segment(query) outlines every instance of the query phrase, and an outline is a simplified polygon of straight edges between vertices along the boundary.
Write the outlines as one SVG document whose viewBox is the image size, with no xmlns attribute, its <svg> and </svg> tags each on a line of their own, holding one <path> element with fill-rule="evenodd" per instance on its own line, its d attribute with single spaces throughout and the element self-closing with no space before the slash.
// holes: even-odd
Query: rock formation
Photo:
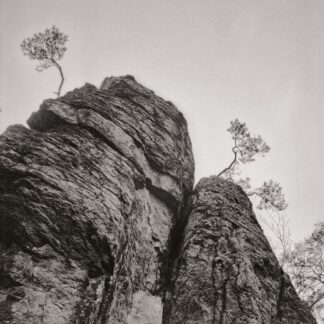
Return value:
<svg viewBox="0 0 324 324">
<path fill-rule="evenodd" d="M 252 205 L 241 187 L 218 177 L 202 178 L 197 185 L 188 204 L 188 217 L 177 259 L 175 263 L 172 281 L 172 287 L 165 303 L 164 323 L 235 323 L 239 324 L 248 323 L 254 324 L 263 323 L 315 323 L 309 311 L 299 299 L 288 277 L 281 269 L 276 258 L 257 221 L 252 209 Z"/>
<path fill-rule="evenodd" d="M 105 79 L 99 90 L 89 84 L 75 90 L 56 100 L 46 100 L 28 121 L 30 129 L 17 125 L 9 127 L 0 140 L 0 323 L 105 323 L 152 324 L 201 323 L 315 323 L 311 314 L 298 298 L 287 276 L 282 271 L 253 213 L 251 204 L 240 187 L 218 178 L 202 179 L 192 194 L 194 179 L 194 162 L 185 119 L 172 103 L 165 101 L 136 82 L 132 76 Z"/>
</svg>

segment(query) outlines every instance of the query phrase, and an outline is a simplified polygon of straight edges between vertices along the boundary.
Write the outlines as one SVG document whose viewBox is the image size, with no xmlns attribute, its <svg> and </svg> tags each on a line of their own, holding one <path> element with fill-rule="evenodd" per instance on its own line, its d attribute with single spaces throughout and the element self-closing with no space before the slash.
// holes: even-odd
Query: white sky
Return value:
<svg viewBox="0 0 324 324">
<path fill-rule="evenodd" d="M 324 164 L 323 64 L 324 60 L 324 0 L 163 0 L 105 0 L 101 1 L 61 0 L 0 0 L 0 36 L 1 40 L 0 63 L 0 106 L 3 110 L 0 116 L 0 133 L 12 123 L 23 123 L 45 98 L 53 97 L 59 82 L 57 71 L 53 69 L 38 73 L 34 68 L 36 64 L 22 55 L 19 45 L 23 39 L 54 24 L 69 35 L 68 49 L 62 62 L 66 78 L 62 93 L 89 82 L 99 86 L 105 76 L 132 74 L 137 80 L 177 106 L 184 114 L 188 122 L 196 163 L 196 179 L 217 173 L 232 160 L 230 134 L 226 132 L 230 121 L 237 117 L 246 123 L 252 133 L 262 135 L 271 148 L 270 153 L 245 169 L 242 175 L 250 176 L 255 186 L 271 178 L 280 182 L 284 189 L 289 206 L 287 210 L 294 240 L 298 240 L 311 232 L 314 223 L 324 219 L 324 176 L 322 168 Z"/>
</svg>

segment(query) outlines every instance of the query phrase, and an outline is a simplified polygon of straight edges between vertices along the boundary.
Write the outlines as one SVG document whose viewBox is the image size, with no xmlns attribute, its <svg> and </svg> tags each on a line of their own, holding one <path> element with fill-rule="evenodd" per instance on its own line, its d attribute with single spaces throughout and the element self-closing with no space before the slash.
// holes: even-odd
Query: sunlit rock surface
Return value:
<svg viewBox="0 0 324 324">
<path fill-rule="evenodd" d="M 56 100 L 45 100 L 39 110 L 31 116 L 28 122 L 30 129 L 20 125 L 10 126 L 0 139 L 0 323 L 124 323 L 128 324 L 195 323 L 314 323 L 313 317 L 296 296 L 288 277 L 283 274 L 253 214 L 250 203 L 239 187 L 217 179 L 203 179 L 192 195 L 194 179 L 194 162 L 185 119 L 172 103 L 165 101 L 135 81 L 132 76 L 105 79 L 100 90 L 88 84 Z"/>
</svg>

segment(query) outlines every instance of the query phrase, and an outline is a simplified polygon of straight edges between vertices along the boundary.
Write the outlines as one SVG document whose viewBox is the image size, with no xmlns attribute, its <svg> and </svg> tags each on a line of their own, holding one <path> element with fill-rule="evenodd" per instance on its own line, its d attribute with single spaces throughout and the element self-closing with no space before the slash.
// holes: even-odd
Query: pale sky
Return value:
<svg viewBox="0 0 324 324">
<path fill-rule="evenodd" d="M 287 210 L 294 240 L 299 240 L 312 231 L 314 223 L 324 220 L 324 174 L 322 168 L 324 164 L 324 126 L 323 98 L 324 72 L 324 0 L 316 0 L 132 0 L 56 0 L 0 0 L 0 35 L 1 40 L 0 63 L 0 108 L 0 132 L 4 131 L 9 124 L 23 123 L 45 98 L 53 97 L 59 83 L 58 72 L 52 68 L 39 74 L 34 68 L 36 63 L 23 56 L 19 45 L 23 39 L 54 24 L 69 36 L 68 49 L 62 62 L 66 78 L 63 93 L 89 82 L 98 86 L 105 76 L 132 74 L 138 81 L 166 99 L 173 101 L 184 114 L 188 122 L 196 164 L 196 181 L 203 176 L 216 174 L 231 162 L 231 135 L 226 131 L 231 120 L 238 118 L 246 123 L 252 133 L 261 135 L 271 148 L 270 153 L 243 170 L 242 175 L 250 177 L 256 186 L 271 178 L 280 182 L 284 189 L 289 206 Z"/>
</svg>

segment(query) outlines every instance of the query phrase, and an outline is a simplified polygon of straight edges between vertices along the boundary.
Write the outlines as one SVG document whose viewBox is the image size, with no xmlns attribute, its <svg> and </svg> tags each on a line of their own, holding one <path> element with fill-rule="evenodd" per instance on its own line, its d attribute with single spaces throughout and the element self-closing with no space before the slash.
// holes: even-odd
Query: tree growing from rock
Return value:
<svg viewBox="0 0 324 324">
<path fill-rule="evenodd" d="M 61 65 L 57 62 L 62 59 L 67 49 L 65 45 L 66 41 L 68 40 L 68 36 L 59 30 L 56 26 L 51 26 L 53 27 L 47 29 L 43 32 L 35 33 L 32 37 L 24 39 L 21 44 L 21 48 L 24 55 L 28 56 L 32 60 L 36 60 L 40 62 L 36 67 L 36 70 L 40 72 L 51 67 L 55 67 L 59 71 L 60 77 L 60 83 L 58 89 L 56 93 L 59 98 L 64 81 L 64 76 L 63 71 Z"/>
<path fill-rule="evenodd" d="M 268 152 L 269 152 L 270 148 L 263 140 L 260 136 L 251 136 L 245 123 L 240 122 L 237 118 L 236 120 L 230 122 L 230 126 L 228 130 L 232 135 L 232 138 L 234 142 L 234 146 L 232 147 L 232 151 L 234 155 L 232 162 L 223 170 L 217 176 L 224 176 L 227 178 L 231 178 L 235 173 L 240 164 L 245 164 L 254 161 L 256 156 L 260 155 L 263 156 Z"/>
<path fill-rule="evenodd" d="M 240 185 L 246 192 L 250 196 L 256 196 L 260 199 L 257 208 L 262 210 L 266 209 L 268 210 L 283 211 L 287 206 L 282 188 L 279 183 L 272 180 L 266 181 L 260 188 L 251 189 L 250 178 L 240 179 L 236 179 L 240 172 L 239 169 L 240 165 L 255 161 L 255 158 L 259 156 L 263 156 L 270 151 L 270 147 L 265 142 L 260 135 L 255 136 L 251 135 L 245 123 L 240 122 L 237 118 L 236 120 L 230 122 L 230 126 L 228 130 L 231 133 L 234 144 L 232 148 L 233 155 L 233 159 L 229 165 L 217 175 L 231 180 Z"/>
<path fill-rule="evenodd" d="M 278 244 L 273 246 L 277 253 L 278 259 L 281 265 L 289 274 L 300 297 L 304 299 L 319 319 L 319 312 L 324 309 L 324 222 L 317 224 L 316 228 L 312 235 L 303 241 L 293 246 L 290 236 L 287 217 L 284 213 L 287 205 L 282 188 L 279 183 L 272 180 L 265 181 L 260 188 L 251 189 L 250 178 L 238 178 L 240 171 L 240 165 L 252 162 L 259 156 L 264 156 L 269 152 L 270 148 L 264 141 L 261 136 L 252 136 L 248 130 L 246 124 L 235 119 L 231 124 L 228 130 L 231 133 L 234 144 L 232 148 L 233 154 L 233 159 L 229 165 L 217 175 L 230 180 L 241 186 L 248 196 L 255 196 L 259 198 L 257 209 L 264 210 L 268 213 L 261 215 L 262 221 L 267 225 Z"/>
</svg>

